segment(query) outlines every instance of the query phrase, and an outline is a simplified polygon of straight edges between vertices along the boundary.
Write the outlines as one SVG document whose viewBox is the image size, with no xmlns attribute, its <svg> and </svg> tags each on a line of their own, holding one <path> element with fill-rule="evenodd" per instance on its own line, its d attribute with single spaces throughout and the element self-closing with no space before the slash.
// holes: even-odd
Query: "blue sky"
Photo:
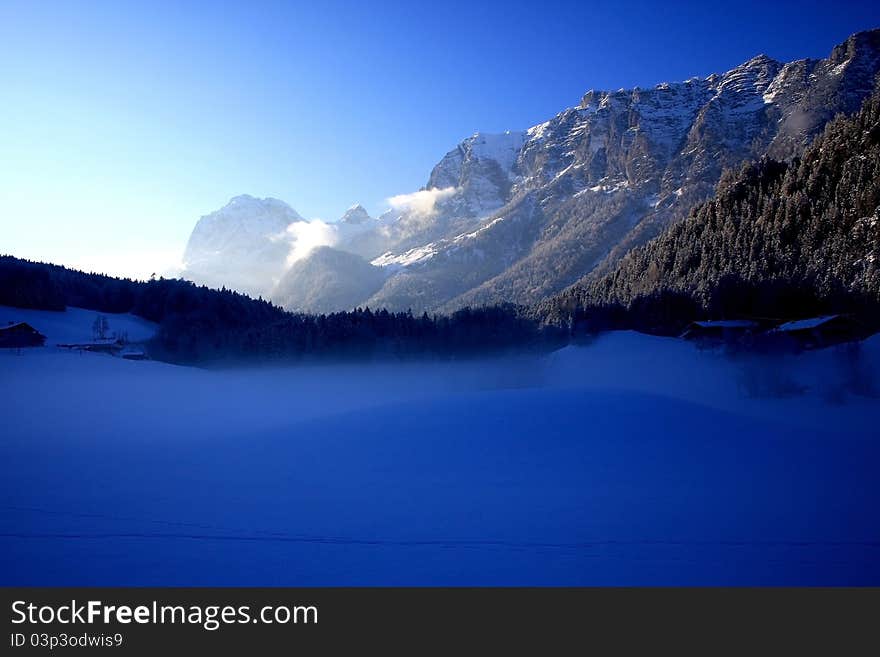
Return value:
<svg viewBox="0 0 880 657">
<path fill-rule="evenodd" d="M 109 272 L 142 276 L 174 265 L 197 218 L 241 193 L 282 198 L 305 216 L 334 220 L 350 205 L 361 201 L 373 214 L 385 208 L 385 198 L 424 186 L 432 166 L 462 139 L 475 131 L 493 132 L 529 127 L 576 103 L 586 89 L 644 86 L 727 70 L 762 51 L 780 60 L 823 56 L 852 32 L 880 26 L 880 11 L 873 2 L 612 3 L 608 2 L 335 2 L 25 2 L 5 0 L 0 4 L 0 149 L 0 252 Z"/>
</svg>

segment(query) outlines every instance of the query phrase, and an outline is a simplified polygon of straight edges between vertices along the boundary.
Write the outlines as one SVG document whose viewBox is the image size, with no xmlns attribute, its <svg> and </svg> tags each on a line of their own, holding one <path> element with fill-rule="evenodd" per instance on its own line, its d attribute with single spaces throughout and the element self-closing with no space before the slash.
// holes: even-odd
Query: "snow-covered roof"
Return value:
<svg viewBox="0 0 880 657">
<path fill-rule="evenodd" d="M 4 326 L 0 326 L 0 330 L 7 330 L 19 328 L 24 327 L 35 331 L 36 329 L 24 322 L 15 322 Z"/>
<path fill-rule="evenodd" d="M 840 316 L 839 314 L 834 314 L 832 315 L 828 315 L 787 322 L 777 327 L 775 331 L 785 332 L 792 331 L 806 330 L 818 327 Z"/>
<path fill-rule="evenodd" d="M 701 320 L 692 322 L 692 324 L 705 328 L 752 328 L 757 327 L 757 323 L 750 320 Z"/>
</svg>

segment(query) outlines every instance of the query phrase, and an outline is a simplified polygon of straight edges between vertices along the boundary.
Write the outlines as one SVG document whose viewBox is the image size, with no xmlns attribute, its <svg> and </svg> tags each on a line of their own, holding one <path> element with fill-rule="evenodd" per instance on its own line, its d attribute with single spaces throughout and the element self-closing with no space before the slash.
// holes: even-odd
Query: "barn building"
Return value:
<svg viewBox="0 0 880 657">
<path fill-rule="evenodd" d="M 17 323 L 11 323 L 6 326 L 0 327 L 0 348 L 15 348 L 44 346 L 47 337 L 25 322 L 19 322 Z"/>
<path fill-rule="evenodd" d="M 861 339 L 867 336 L 870 332 L 859 322 L 849 315 L 843 314 L 833 314 L 792 321 L 784 323 L 769 332 L 774 336 L 785 337 L 795 340 L 806 348 L 821 347 Z"/>
</svg>

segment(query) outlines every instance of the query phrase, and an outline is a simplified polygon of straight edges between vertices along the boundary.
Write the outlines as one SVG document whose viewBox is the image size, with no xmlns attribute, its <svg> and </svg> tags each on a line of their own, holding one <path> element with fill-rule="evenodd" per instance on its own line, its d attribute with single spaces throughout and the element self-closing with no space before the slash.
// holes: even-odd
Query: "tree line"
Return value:
<svg viewBox="0 0 880 657">
<path fill-rule="evenodd" d="M 287 312 L 269 302 L 225 289 L 218 290 L 177 279 L 157 279 L 140 281 L 72 270 L 61 266 L 29 261 L 0 255 L 0 305 L 62 311 L 67 305 L 109 313 L 131 313 L 160 324 L 149 350 L 153 357 L 180 363 L 245 360 L 299 360 L 311 358 L 351 358 L 428 356 L 441 357 L 473 356 L 496 353 L 515 348 L 541 348 L 558 343 L 560 333 L 543 326 L 520 307 L 511 304 L 481 308 L 465 308 L 449 315 L 433 315 L 358 308 L 350 311 L 316 315 Z"/>
</svg>

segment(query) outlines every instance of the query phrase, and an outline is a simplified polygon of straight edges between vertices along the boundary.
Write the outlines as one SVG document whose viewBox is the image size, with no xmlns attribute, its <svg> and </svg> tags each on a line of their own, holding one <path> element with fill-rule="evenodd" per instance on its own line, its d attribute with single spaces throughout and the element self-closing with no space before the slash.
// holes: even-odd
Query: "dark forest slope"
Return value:
<svg viewBox="0 0 880 657">
<path fill-rule="evenodd" d="M 448 316 L 413 315 L 409 312 L 374 311 L 367 308 L 329 314 L 289 313 L 267 302 L 224 289 L 217 290 L 176 279 L 161 279 L 142 282 L 71 270 L 64 267 L 0 256 L 0 305 L 62 311 L 68 305 L 111 313 L 129 312 L 159 324 L 159 331 L 149 350 L 153 357 L 174 362 L 293 360 L 305 358 L 351 358 L 433 356 L 452 357 L 480 355 L 515 348 L 546 347 L 557 340 L 557 332 L 541 329 L 535 319 L 524 317 L 519 308 L 510 305 L 460 310 Z"/>
</svg>

